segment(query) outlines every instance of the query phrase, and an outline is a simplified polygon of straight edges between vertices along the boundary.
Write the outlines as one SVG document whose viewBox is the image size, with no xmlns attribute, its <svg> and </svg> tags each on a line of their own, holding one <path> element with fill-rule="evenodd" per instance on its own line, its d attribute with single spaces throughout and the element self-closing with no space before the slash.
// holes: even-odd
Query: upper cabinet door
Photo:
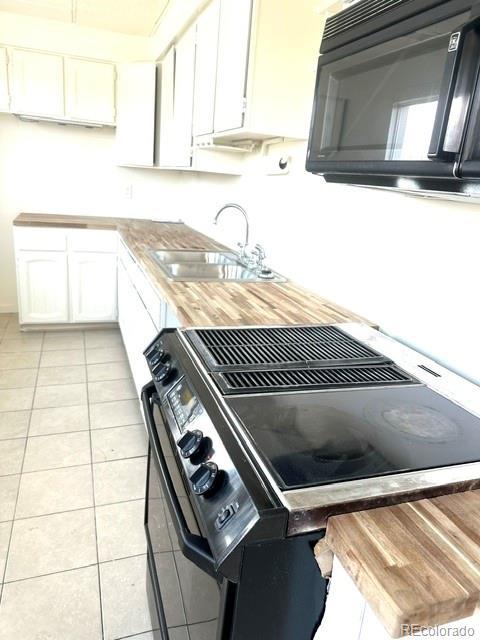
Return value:
<svg viewBox="0 0 480 640">
<path fill-rule="evenodd" d="M 214 133 L 214 126 L 215 93 L 218 45 L 220 10 L 220 0 L 213 0 L 198 18 L 197 25 L 195 76 L 193 134 L 195 136 Z"/>
<path fill-rule="evenodd" d="M 175 165 L 175 139 L 173 127 L 174 119 L 174 88 L 175 66 L 175 49 L 173 46 L 168 52 L 162 61 L 161 66 L 161 84 L 160 107 L 160 124 L 157 128 L 157 144 L 158 162 L 159 166 L 166 167 Z"/>
<path fill-rule="evenodd" d="M 0 47 L 0 111 L 9 111 L 9 104 L 10 100 L 9 95 L 8 76 L 7 67 L 7 52 L 4 47 Z"/>
<path fill-rule="evenodd" d="M 156 65 L 152 63 L 127 63 L 117 66 L 116 141 L 115 147 L 117 164 L 147 166 L 153 166 L 154 158 L 155 112 L 156 86 Z"/>
<path fill-rule="evenodd" d="M 221 0 L 216 87 L 214 127 L 215 132 L 223 131 L 242 127 L 244 122 L 245 99 L 251 24 L 252 0 Z"/>
<path fill-rule="evenodd" d="M 196 25 L 192 25 L 185 33 L 176 45 L 175 62 L 174 99 L 174 130 L 176 153 L 176 159 L 175 166 L 182 167 L 187 167 L 191 165 L 192 149 L 193 105 L 194 89 Z"/>
<path fill-rule="evenodd" d="M 67 118 L 84 122 L 92 122 L 104 124 L 115 124 L 115 68 L 114 64 L 70 58 L 65 58 L 65 108 Z"/>
<path fill-rule="evenodd" d="M 12 49 L 10 65 L 11 111 L 15 113 L 34 115 L 56 118 L 64 118 L 64 93 L 63 70 L 63 56 Z"/>
</svg>

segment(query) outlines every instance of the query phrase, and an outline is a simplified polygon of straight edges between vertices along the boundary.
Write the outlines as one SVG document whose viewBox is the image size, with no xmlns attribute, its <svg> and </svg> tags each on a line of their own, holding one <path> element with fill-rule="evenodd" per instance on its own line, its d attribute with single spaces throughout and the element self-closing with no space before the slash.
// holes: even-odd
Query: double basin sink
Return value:
<svg viewBox="0 0 480 640">
<path fill-rule="evenodd" d="M 231 252 L 203 251 L 195 250 L 152 250 L 152 255 L 160 267 L 169 279 L 179 281 L 232 281 L 255 282 L 265 281 L 274 282 L 283 282 L 286 280 L 278 274 L 267 269 L 259 271 L 243 264 L 235 253 Z"/>
</svg>

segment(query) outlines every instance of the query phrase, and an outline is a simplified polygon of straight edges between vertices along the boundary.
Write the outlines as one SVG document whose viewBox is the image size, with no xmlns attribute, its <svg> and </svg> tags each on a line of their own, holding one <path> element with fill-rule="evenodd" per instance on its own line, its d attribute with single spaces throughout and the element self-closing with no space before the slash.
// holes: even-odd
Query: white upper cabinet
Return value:
<svg viewBox="0 0 480 640">
<path fill-rule="evenodd" d="M 195 72 L 194 108 L 193 123 L 193 135 L 197 136 L 213 133 L 214 127 L 215 99 L 217 68 L 217 60 L 220 12 L 220 0 L 214 0 L 198 18 L 197 25 Z"/>
<path fill-rule="evenodd" d="M 316 65 L 324 18 L 318 8 L 318 0 L 216 0 L 199 16 L 196 73 L 194 136 L 213 135 L 210 127 L 212 108 L 212 77 L 215 73 L 213 139 L 216 144 L 228 146 L 232 142 L 278 138 L 307 139 L 314 88 Z M 218 13 L 218 34 L 215 34 Z"/>
<path fill-rule="evenodd" d="M 0 110 L 4 110 L 5 94 L 7 99 L 10 91 L 10 104 L 8 110 L 12 113 L 58 121 L 70 121 L 89 124 L 115 125 L 115 65 L 111 63 L 77 58 L 72 58 L 54 54 L 14 48 L 7 48 L 9 60 L 8 83 L 4 79 L 2 73 L 6 56 L 4 49 L 0 48 Z"/>
<path fill-rule="evenodd" d="M 68 119 L 88 122 L 114 124 L 115 120 L 115 68 L 114 64 L 73 58 L 65 58 L 65 114 Z"/>
<path fill-rule="evenodd" d="M 191 166 L 192 152 L 193 101 L 194 93 L 195 51 L 196 25 L 192 25 L 185 33 L 176 45 L 175 60 L 174 101 L 174 131 L 176 154 L 176 160 L 175 165 L 179 167 L 186 167 Z"/>
<path fill-rule="evenodd" d="M 4 47 L 0 47 L 0 112 L 9 112 L 9 105 L 10 101 L 9 94 L 8 71 L 7 58 L 7 51 Z"/>
<path fill-rule="evenodd" d="M 10 63 L 11 111 L 15 113 L 54 118 L 62 118 L 64 114 L 63 67 L 64 61 L 62 56 L 15 49 L 11 49 Z"/>
<path fill-rule="evenodd" d="M 242 127 L 244 122 L 244 100 L 246 93 L 246 86 L 252 6 L 252 0 L 221 0 L 220 13 L 220 25 L 218 41 L 218 51 L 216 75 L 216 84 L 214 130 L 218 132 Z"/>
<path fill-rule="evenodd" d="M 157 144 L 158 166 L 162 168 L 191 168 L 192 149 L 193 106 L 195 63 L 195 41 L 196 25 L 192 25 L 185 33 L 175 46 L 170 49 L 164 58 L 161 65 L 160 121 L 157 127 Z"/>
<path fill-rule="evenodd" d="M 117 258 L 116 254 L 89 252 L 74 252 L 69 255 L 70 316 L 70 321 L 74 323 L 115 321 L 117 317 Z"/>
<path fill-rule="evenodd" d="M 164 167 L 175 166 L 175 155 L 174 116 L 174 89 L 175 67 L 175 49 L 173 46 L 168 52 L 164 58 L 161 65 L 161 84 L 160 107 L 160 121 L 157 127 L 157 134 L 158 138 L 156 142 L 157 146 L 158 165 Z"/>
<path fill-rule="evenodd" d="M 117 66 L 116 134 L 115 149 L 117 165 L 153 166 L 154 160 L 155 114 L 156 86 L 156 65 L 152 63 L 127 63 Z"/>
</svg>

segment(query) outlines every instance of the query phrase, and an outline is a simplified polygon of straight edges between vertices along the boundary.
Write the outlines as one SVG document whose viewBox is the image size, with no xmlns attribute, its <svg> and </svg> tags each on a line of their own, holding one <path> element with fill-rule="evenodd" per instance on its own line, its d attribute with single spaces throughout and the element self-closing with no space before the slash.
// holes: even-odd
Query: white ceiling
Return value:
<svg viewBox="0 0 480 640">
<path fill-rule="evenodd" d="M 91 27 L 133 35 L 150 36 L 170 0 L 0 0 L 0 10 L 31 16 L 49 19 L 53 19 L 76 24 L 80 26 Z"/>
</svg>

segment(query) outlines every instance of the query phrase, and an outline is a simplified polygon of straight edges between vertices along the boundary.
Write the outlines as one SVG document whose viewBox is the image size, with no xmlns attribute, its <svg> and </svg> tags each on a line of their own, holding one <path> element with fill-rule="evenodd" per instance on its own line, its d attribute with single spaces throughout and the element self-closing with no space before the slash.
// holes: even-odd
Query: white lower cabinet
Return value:
<svg viewBox="0 0 480 640">
<path fill-rule="evenodd" d="M 70 320 L 75 323 L 92 322 L 112 322 L 117 320 L 117 258 L 116 254 L 88 252 L 76 252 L 69 255 Z"/>
<path fill-rule="evenodd" d="M 117 316 L 117 232 L 108 230 L 68 230 L 63 228 L 15 227 L 14 232 L 16 254 L 18 295 L 21 324 L 47 324 L 116 322 Z"/>
<path fill-rule="evenodd" d="M 69 301 L 67 256 L 65 252 L 45 251 L 20 251 L 17 260 L 18 284 L 20 323 L 63 323 L 69 321 Z"/>
<path fill-rule="evenodd" d="M 132 374 L 137 391 L 140 395 L 141 388 L 150 381 L 151 377 L 143 352 L 148 345 L 155 337 L 161 328 L 155 325 L 140 296 L 133 284 L 123 264 L 119 260 L 118 269 L 118 293 L 119 323 Z"/>
</svg>

